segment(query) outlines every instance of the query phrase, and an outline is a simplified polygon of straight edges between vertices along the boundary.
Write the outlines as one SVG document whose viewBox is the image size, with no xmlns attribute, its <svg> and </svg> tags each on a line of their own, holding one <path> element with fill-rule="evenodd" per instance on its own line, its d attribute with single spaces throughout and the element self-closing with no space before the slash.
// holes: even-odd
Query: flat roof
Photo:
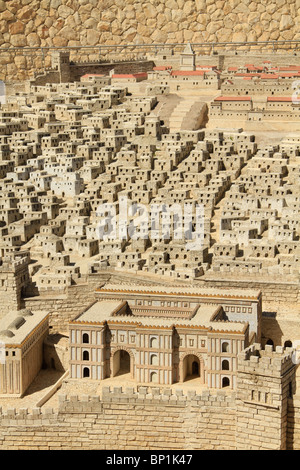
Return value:
<svg viewBox="0 0 300 470">
<path fill-rule="evenodd" d="M 120 285 L 106 284 L 106 285 L 95 290 L 97 292 L 110 293 L 120 293 L 127 294 L 134 293 L 138 294 L 167 295 L 178 295 L 198 297 L 215 297 L 227 299 L 228 298 L 233 298 L 258 299 L 262 291 L 253 289 L 228 289 L 224 288 L 220 289 L 214 288 L 187 287 L 165 286 L 156 286 L 142 285 L 121 287 Z"/>
<path fill-rule="evenodd" d="M 33 313 L 27 309 L 22 309 L 24 310 L 10 312 L 6 315 L 0 320 L 0 341 L 6 345 L 13 345 L 20 346 L 37 326 L 44 320 L 48 317 L 49 313 L 44 311 L 38 311 Z"/>
<path fill-rule="evenodd" d="M 292 97 L 290 96 L 279 97 L 277 96 L 270 96 L 272 97 L 267 97 L 267 101 L 270 102 L 290 102 L 292 101 Z"/>
<path fill-rule="evenodd" d="M 136 326 L 141 328 L 145 327 L 162 328 L 166 328 L 170 329 L 174 327 L 181 328 L 196 328 L 210 330 L 217 332 L 239 333 L 243 334 L 248 326 L 248 322 L 231 322 L 219 320 L 214 322 L 215 317 L 220 310 L 220 306 L 213 304 L 199 304 L 196 314 L 191 319 L 174 317 L 167 318 L 156 316 L 124 314 L 113 315 L 125 306 L 125 302 L 119 301 L 105 301 L 95 302 L 91 307 L 86 310 L 69 324 L 104 324 L 105 321 L 110 325 L 118 324 L 126 326 Z"/>
</svg>

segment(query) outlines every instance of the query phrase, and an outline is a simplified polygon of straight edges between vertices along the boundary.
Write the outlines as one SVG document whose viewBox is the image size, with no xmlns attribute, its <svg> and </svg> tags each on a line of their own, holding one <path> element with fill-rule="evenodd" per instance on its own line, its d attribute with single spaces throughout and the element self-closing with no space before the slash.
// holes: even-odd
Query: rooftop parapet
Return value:
<svg viewBox="0 0 300 470">
<path fill-rule="evenodd" d="M 166 387 L 156 387 L 140 386 L 136 389 L 135 387 L 113 387 L 107 386 L 102 388 L 102 394 L 93 396 L 86 395 L 82 396 L 73 395 L 69 396 L 62 394 L 59 395 L 59 412 L 66 413 L 71 412 L 104 411 L 102 405 L 107 402 L 116 403 L 129 403 L 149 405 L 177 406 L 184 407 L 191 403 L 196 406 L 200 406 L 211 405 L 211 402 L 215 402 L 222 406 L 234 406 L 236 396 L 234 392 L 216 391 L 211 391 L 205 388 L 199 392 L 192 390 L 173 389 Z"/>
</svg>

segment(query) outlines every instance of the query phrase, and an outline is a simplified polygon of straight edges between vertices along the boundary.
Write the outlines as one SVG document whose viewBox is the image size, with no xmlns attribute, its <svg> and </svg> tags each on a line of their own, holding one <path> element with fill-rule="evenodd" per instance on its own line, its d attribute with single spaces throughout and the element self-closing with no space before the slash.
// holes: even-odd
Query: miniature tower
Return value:
<svg viewBox="0 0 300 470">
<path fill-rule="evenodd" d="M 183 51 L 180 56 L 180 69 L 186 71 L 194 71 L 195 69 L 195 54 L 192 48 L 190 43 L 188 43 Z"/>
<path fill-rule="evenodd" d="M 273 352 L 273 346 L 266 345 L 264 351 L 259 344 L 253 344 L 238 355 L 237 396 L 237 417 L 236 440 L 238 450 L 285 450 L 287 445 L 287 416 L 288 400 L 295 392 L 296 382 L 295 377 L 296 367 L 292 359 L 293 349 L 279 346 Z"/>
<path fill-rule="evenodd" d="M 61 83 L 69 82 L 70 80 L 70 67 L 69 52 L 59 52 L 56 51 L 52 53 L 52 68 L 58 70 L 59 74 L 59 78 Z"/>
<path fill-rule="evenodd" d="M 0 294 L 0 318 L 7 314 L 8 311 L 13 310 L 19 310 L 21 307 L 21 302 L 23 290 L 30 280 L 29 275 L 28 266 L 30 259 L 28 255 L 24 254 L 25 255 L 6 257 L 0 259 L 0 283 L 1 287 Z"/>
</svg>

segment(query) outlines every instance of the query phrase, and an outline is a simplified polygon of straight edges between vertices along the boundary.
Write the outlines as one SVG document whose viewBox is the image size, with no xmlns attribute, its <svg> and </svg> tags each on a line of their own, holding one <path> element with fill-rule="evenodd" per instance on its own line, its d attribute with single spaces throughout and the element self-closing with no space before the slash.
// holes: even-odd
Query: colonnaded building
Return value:
<svg viewBox="0 0 300 470">
<path fill-rule="evenodd" d="M 147 286 L 123 289 L 118 286 L 106 285 L 95 293 L 99 300 L 70 322 L 70 377 L 75 378 L 89 377 L 101 380 L 107 377 L 114 376 L 121 370 L 127 370 L 138 383 L 154 383 L 166 385 L 184 381 L 190 376 L 198 376 L 201 384 L 218 389 L 224 387 L 236 388 L 237 355 L 251 343 L 260 341 L 262 305 L 260 292 L 246 291 L 221 292 L 217 290 L 204 290 L 181 288 L 165 288 L 161 290 Z"/>
</svg>

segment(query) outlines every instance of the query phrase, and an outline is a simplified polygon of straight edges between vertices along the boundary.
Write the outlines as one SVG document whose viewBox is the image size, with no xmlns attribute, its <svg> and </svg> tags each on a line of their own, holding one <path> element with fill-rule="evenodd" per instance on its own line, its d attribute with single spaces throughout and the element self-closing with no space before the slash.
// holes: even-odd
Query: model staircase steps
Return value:
<svg viewBox="0 0 300 470">
<path fill-rule="evenodd" d="M 195 99 L 184 99 L 180 101 L 180 102 L 176 107 L 170 117 L 170 123 L 169 127 L 171 132 L 175 132 L 181 130 L 184 120 L 191 108 L 195 103 Z"/>
</svg>

